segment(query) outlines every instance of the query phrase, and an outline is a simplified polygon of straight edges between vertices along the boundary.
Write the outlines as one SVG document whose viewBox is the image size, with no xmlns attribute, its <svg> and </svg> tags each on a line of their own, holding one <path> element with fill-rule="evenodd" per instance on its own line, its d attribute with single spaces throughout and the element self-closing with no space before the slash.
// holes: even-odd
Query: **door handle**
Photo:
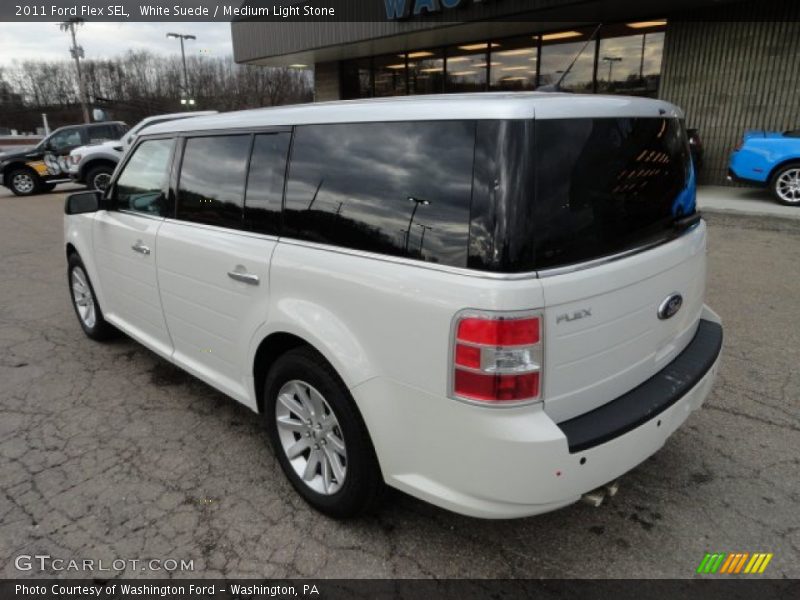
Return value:
<svg viewBox="0 0 800 600">
<path fill-rule="evenodd" d="M 228 272 L 228 276 L 232 279 L 251 285 L 259 285 L 260 279 L 258 275 L 247 272 L 243 266 L 237 265 L 236 269 Z"/>
<path fill-rule="evenodd" d="M 144 255 L 149 255 L 151 251 L 149 247 L 144 244 L 141 240 L 137 240 L 137 242 L 131 247 L 133 251 L 140 253 Z"/>
</svg>

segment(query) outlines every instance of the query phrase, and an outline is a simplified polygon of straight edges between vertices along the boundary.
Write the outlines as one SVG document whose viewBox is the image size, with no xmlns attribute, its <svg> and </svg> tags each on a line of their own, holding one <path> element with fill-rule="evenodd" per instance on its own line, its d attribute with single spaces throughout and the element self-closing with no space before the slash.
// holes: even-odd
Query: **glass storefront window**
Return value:
<svg viewBox="0 0 800 600">
<path fill-rule="evenodd" d="M 444 52 L 440 49 L 413 51 L 408 53 L 408 82 L 410 94 L 421 94 L 442 93 L 444 89 Z"/>
<path fill-rule="evenodd" d="M 405 95 L 407 92 L 407 83 L 406 62 L 405 55 L 392 54 L 392 55 L 375 57 L 373 62 L 374 74 L 374 96 L 379 97 L 386 96 Z"/>
<path fill-rule="evenodd" d="M 663 26 L 661 31 L 644 31 L 639 34 L 608 37 L 605 33 L 600 42 L 599 59 L 597 78 L 597 88 L 599 93 L 625 94 L 656 97 L 660 78 L 664 38 Z M 636 29 L 646 29 L 635 24 L 640 27 L 620 26 L 616 27 L 608 33 L 628 33 Z"/>
<path fill-rule="evenodd" d="M 538 36 L 523 36 L 519 38 L 504 39 L 492 44 L 490 73 L 492 90 L 505 90 L 510 91 L 533 90 L 537 87 Z"/>
<path fill-rule="evenodd" d="M 342 99 L 348 99 L 372 97 L 371 69 L 371 58 L 363 58 L 342 62 L 341 73 L 341 93 Z"/>
<path fill-rule="evenodd" d="M 487 73 L 488 43 L 476 43 L 451 47 L 447 49 L 446 72 L 446 92 L 477 92 L 486 90 Z"/>
<path fill-rule="evenodd" d="M 563 77 L 560 87 L 564 90 L 581 93 L 592 93 L 594 85 L 594 61 L 596 41 L 592 41 L 582 50 L 591 32 L 584 30 L 566 30 L 542 35 L 540 74 L 539 85 L 554 85 Z M 577 59 L 570 70 L 569 66 L 577 55 Z"/>
<path fill-rule="evenodd" d="M 603 93 L 637 95 L 655 97 L 659 86 L 666 22 L 658 20 L 604 25 L 596 38 L 587 43 L 593 29 L 579 28 L 539 34 L 495 39 L 490 42 L 468 42 L 444 48 L 421 49 L 408 52 L 342 62 L 342 98 L 454 92 L 478 92 L 487 90 L 524 91 L 554 84 L 561 80 L 561 89 L 579 93 Z"/>
</svg>

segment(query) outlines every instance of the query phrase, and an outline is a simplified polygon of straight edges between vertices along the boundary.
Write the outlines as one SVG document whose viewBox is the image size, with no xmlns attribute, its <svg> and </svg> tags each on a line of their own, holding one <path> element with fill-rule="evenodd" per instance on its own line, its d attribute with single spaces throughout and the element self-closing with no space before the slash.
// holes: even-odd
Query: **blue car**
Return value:
<svg viewBox="0 0 800 600">
<path fill-rule="evenodd" d="M 745 132 L 742 143 L 732 153 L 729 163 L 729 179 L 752 185 L 768 187 L 778 202 L 789 205 L 800 206 L 800 129 L 782 132 L 754 130 Z"/>
</svg>

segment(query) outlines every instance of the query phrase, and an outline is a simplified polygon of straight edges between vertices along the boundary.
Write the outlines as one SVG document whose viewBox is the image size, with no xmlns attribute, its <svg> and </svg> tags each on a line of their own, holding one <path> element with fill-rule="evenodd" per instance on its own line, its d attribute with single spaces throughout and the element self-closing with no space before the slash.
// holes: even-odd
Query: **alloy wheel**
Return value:
<svg viewBox="0 0 800 600">
<path fill-rule="evenodd" d="M 281 448 L 295 472 L 305 485 L 319 494 L 332 495 L 339 491 L 344 483 L 347 473 L 347 454 L 344 437 L 336 416 L 322 394 L 312 386 L 302 380 L 291 380 L 284 384 L 279 391 L 275 408 L 275 417 Z"/>
<path fill-rule="evenodd" d="M 15 190 L 20 193 L 25 194 L 31 193 L 34 190 L 35 184 L 33 177 L 27 173 L 17 173 L 12 180 L 12 185 Z"/>
<path fill-rule="evenodd" d="M 73 300 L 82 323 L 91 330 L 95 325 L 96 321 L 96 310 L 92 292 L 89 286 L 87 276 L 81 267 L 77 266 L 72 270 L 71 277 L 71 284 Z"/>
<path fill-rule="evenodd" d="M 790 168 L 781 173 L 776 182 L 775 188 L 778 195 L 784 202 L 793 204 L 800 203 L 800 168 Z"/>
<path fill-rule="evenodd" d="M 92 183 L 92 189 L 99 191 L 105 191 L 109 183 L 111 178 L 110 174 L 106 173 L 100 173 L 94 177 Z"/>
</svg>

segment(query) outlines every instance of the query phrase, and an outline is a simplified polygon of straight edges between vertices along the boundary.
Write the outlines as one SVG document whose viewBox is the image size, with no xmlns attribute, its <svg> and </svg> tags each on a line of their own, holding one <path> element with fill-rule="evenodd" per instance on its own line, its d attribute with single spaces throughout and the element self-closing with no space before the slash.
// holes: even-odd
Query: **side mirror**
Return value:
<svg viewBox="0 0 800 600">
<path fill-rule="evenodd" d="M 102 198 L 102 193 L 98 191 L 87 191 L 69 195 L 65 202 L 65 214 L 69 215 L 82 214 L 96 212 L 100 209 Z"/>
</svg>

